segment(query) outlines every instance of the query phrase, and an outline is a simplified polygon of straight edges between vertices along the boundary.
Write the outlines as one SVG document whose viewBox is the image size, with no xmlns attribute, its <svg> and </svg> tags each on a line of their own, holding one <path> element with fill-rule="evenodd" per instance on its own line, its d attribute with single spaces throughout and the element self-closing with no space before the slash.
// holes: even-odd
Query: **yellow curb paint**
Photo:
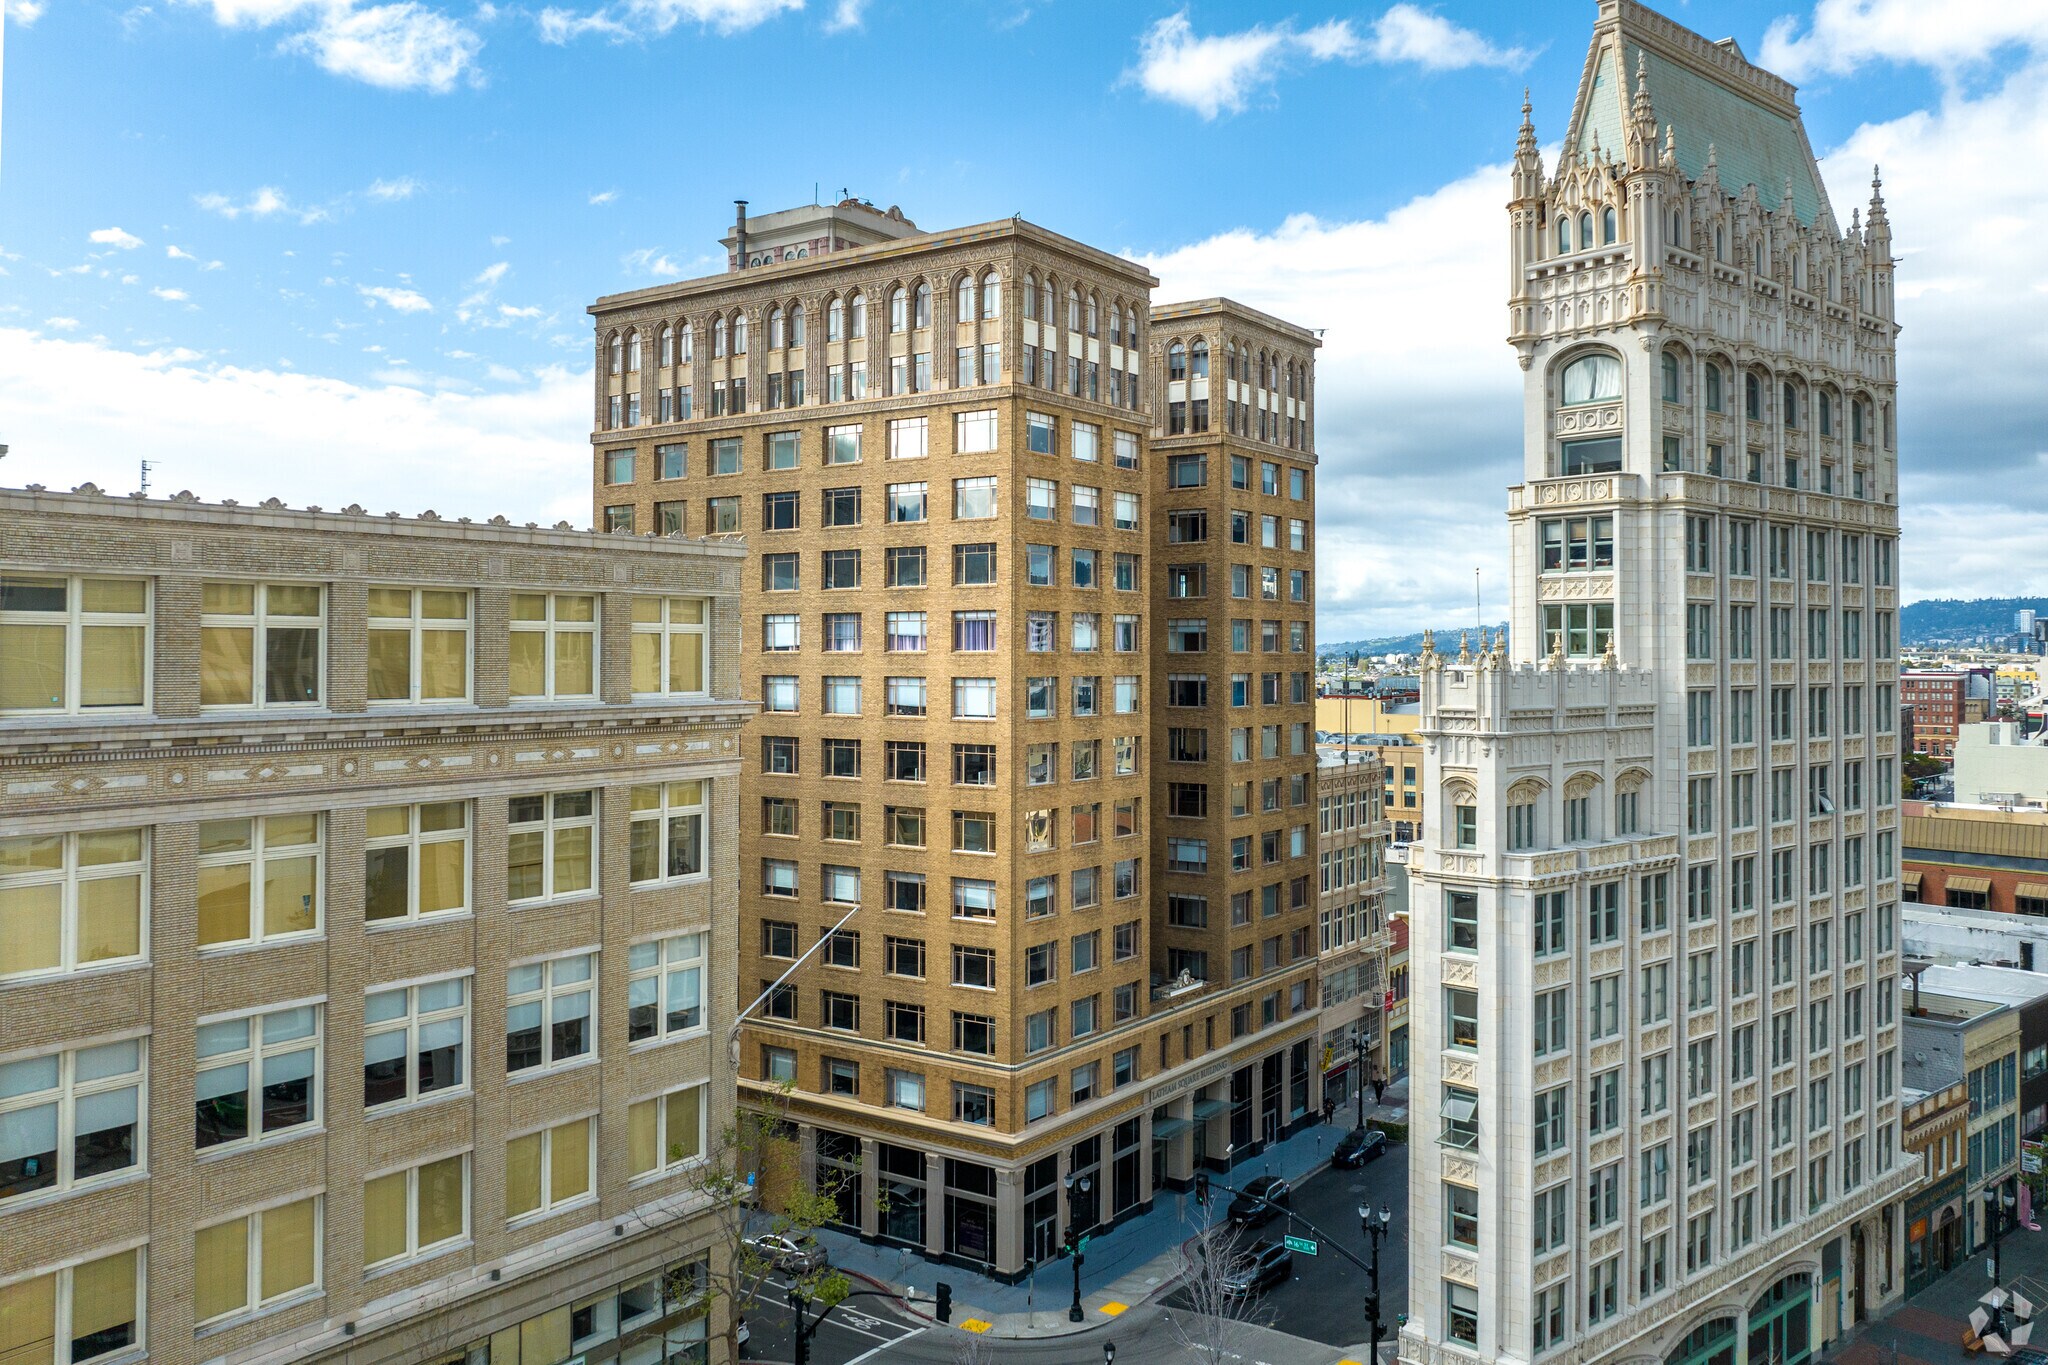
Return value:
<svg viewBox="0 0 2048 1365">
<path fill-rule="evenodd" d="M 983 1320 L 970 1318 L 963 1321 L 960 1325 L 962 1329 L 979 1334 L 989 1332 L 994 1324 Z"/>
<path fill-rule="evenodd" d="M 1100 1305 L 1100 1311 L 1106 1315 L 1115 1316 L 1127 1311 L 1128 1305 L 1120 1302 L 1110 1301 Z"/>
</svg>

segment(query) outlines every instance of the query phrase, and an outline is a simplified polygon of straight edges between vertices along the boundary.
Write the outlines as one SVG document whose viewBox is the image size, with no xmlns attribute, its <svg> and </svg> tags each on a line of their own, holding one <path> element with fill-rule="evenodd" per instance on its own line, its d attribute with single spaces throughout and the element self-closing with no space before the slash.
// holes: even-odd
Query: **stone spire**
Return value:
<svg viewBox="0 0 2048 1365">
<path fill-rule="evenodd" d="M 1543 169 L 1542 160 L 1532 120 L 1532 107 L 1526 87 L 1521 112 L 1522 118 L 1518 136 L 1513 168 L 1513 196 L 1517 199 L 1536 199 L 1542 196 Z"/>
<path fill-rule="evenodd" d="M 1647 168 L 1655 163 L 1657 124 L 1647 86 L 1647 54 L 1639 50 L 1635 86 L 1626 138 L 1629 165 L 1636 168 Z"/>
<path fill-rule="evenodd" d="M 1888 217 L 1882 193 L 1882 183 L 1879 168 L 1874 165 L 1870 200 L 1865 220 L 1867 242 L 1875 249 L 1888 256 L 1891 242 Z"/>
</svg>

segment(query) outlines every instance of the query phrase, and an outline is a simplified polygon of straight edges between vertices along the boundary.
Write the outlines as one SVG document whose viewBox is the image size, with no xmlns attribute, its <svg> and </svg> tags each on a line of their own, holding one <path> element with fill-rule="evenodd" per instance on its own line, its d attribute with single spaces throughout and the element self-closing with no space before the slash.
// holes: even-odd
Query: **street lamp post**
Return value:
<svg viewBox="0 0 2048 1365">
<path fill-rule="evenodd" d="M 1104 1365 L 1114 1365 L 1117 1349 L 1114 1341 L 1105 1341 L 1103 1349 Z"/>
<path fill-rule="evenodd" d="M 2000 1286 L 2001 1278 L 2000 1250 L 2005 1211 L 2008 1201 L 2002 1191 L 1994 1186 L 1984 1191 L 1986 1214 L 1990 1227 L 1990 1267 L 1994 1290 Z"/>
<path fill-rule="evenodd" d="M 1075 1216 L 1074 1197 L 1077 1193 L 1086 1195 L 1092 1187 L 1092 1179 L 1085 1175 L 1077 1177 L 1070 1173 L 1064 1181 L 1068 1196 L 1067 1206 L 1068 1218 L 1067 1245 L 1073 1268 L 1073 1295 L 1069 1310 L 1070 1321 L 1076 1323 L 1085 1322 L 1085 1314 L 1082 1303 L 1081 1272 L 1083 1263 L 1081 1229 Z"/>
<path fill-rule="evenodd" d="M 1365 1125 L 1366 1055 L 1366 1045 L 1362 1031 L 1354 1036 L 1355 1054 L 1355 1081 L 1358 1087 L 1357 1100 L 1358 1121 L 1356 1126 L 1362 1129 Z"/>
<path fill-rule="evenodd" d="M 1369 1272 L 1369 1290 L 1366 1301 L 1366 1310 L 1369 1318 L 1371 1353 L 1369 1365 L 1379 1365 L 1378 1349 L 1383 1330 L 1380 1313 L 1379 1252 L 1381 1241 L 1388 1233 L 1392 1217 L 1391 1207 L 1385 1204 L 1375 1211 L 1369 1203 L 1361 1203 L 1358 1208 L 1362 1230 L 1370 1241 L 1372 1256 Z"/>
</svg>

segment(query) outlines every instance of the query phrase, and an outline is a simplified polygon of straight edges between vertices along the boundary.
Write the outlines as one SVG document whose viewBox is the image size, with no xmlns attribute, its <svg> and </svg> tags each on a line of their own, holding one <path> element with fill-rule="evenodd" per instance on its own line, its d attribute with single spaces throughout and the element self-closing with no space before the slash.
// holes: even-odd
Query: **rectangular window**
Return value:
<svg viewBox="0 0 2048 1365">
<path fill-rule="evenodd" d="M 596 818 L 595 792 L 576 792 L 515 796 L 508 800 L 507 895 L 509 904 L 535 904 L 589 894 L 596 890 L 595 852 Z"/>
<path fill-rule="evenodd" d="M 202 707 L 267 707 L 319 704 L 324 673 L 324 594 L 320 586 L 304 585 L 207 582 L 202 590 L 200 685 Z M 9 637 L 6 606 L 7 581 L 0 579 L 0 657 L 5 655 Z M 95 630 L 90 658 L 99 666 L 108 637 Z M 0 696 L 5 694 L 7 666 L 0 662 Z M 0 699 L 0 711 L 11 709 Z"/>
<path fill-rule="evenodd" d="M 88 713 L 102 710 L 143 708 L 148 702 L 151 644 L 151 589 L 145 579 L 53 577 L 0 574 L 0 713 Z"/>
<path fill-rule="evenodd" d="M 709 656 L 709 601 L 700 598 L 636 596 L 631 599 L 632 692 L 637 696 L 704 694 L 708 688 Z"/>
<path fill-rule="evenodd" d="M 142 1149 L 146 1079 L 146 1041 L 133 1040 L 30 1057 L 0 1065 L 0 1202 L 47 1190 L 70 1190 L 135 1168 Z"/>
<path fill-rule="evenodd" d="M 510 1140 L 507 1144 L 505 1166 L 507 1219 L 511 1222 L 593 1200 L 595 1182 L 594 1119 L 580 1118 Z"/>
<path fill-rule="evenodd" d="M 311 1005 L 199 1023 L 196 1030 L 195 1143 L 199 1151 L 226 1144 L 256 1143 L 320 1122 L 321 1066 L 321 1008 Z"/>
<path fill-rule="evenodd" d="M 698 1082 L 628 1106 L 629 1178 L 634 1179 L 676 1171 L 699 1160 L 705 1152 L 708 1108 L 705 1102 L 706 1085 Z"/>
<path fill-rule="evenodd" d="M 469 885 L 469 808 L 466 802 L 454 801 L 419 805 L 371 808 L 366 815 L 365 868 L 365 919 L 372 922 L 408 920 L 467 910 Z"/>
<path fill-rule="evenodd" d="M 375 587 L 368 589 L 368 701 L 461 701 L 469 698 L 471 629 L 470 595 L 466 590 Z"/>
<path fill-rule="evenodd" d="M 507 977 L 506 1070 L 510 1073 L 539 1068 L 553 1068 L 591 1055 L 594 1045 L 594 954 L 585 953 L 510 967 Z"/>
<path fill-rule="evenodd" d="M 468 1087 L 466 1048 L 469 1025 L 469 978 L 457 977 L 413 986 L 370 992 L 366 998 L 364 1045 L 364 1104 L 366 1109 L 415 1102 L 437 1092 L 455 1093 Z"/>
<path fill-rule="evenodd" d="M 0 839 L 0 975 L 0 979 L 71 971 L 96 964 L 139 959 L 146 953 L 149 842 L 142 828 L 70 834 L 43 834 Z M 207 929 L 205 892 L 209 882 L 208 872 L 201 870 L 201 942 Z M 290 917 L 281 918 L 278 932 L 289 932 Z"/>
<path fill-rule="evenodd" d="M 629 1044 L 696 1033 L 704 1026 L 703 979 L 706 934 L 694 933 L 630 945 L 628 952 L 628 992 Z"/>
<path fill-rule="evenodd" d="M 202 1327 L 290 1301 L 321 1285 L 322 1200 L 316 1196 L 252 1213 L 199 1229 L 195 1236 L 195 1281 L 193 1295 L 195 1319 Z M 80 1362 L 104 1353 L 97 1338 L 86 1332 L 91 1346 L 82 1354 L 75 1339 L 69 1359 Z M 128 1280 L 115 1293 L 133 1296 L 133 1264 L 124 1269 Z M 132 1260 L 132 1251 L 117 1259 Z M 10 1344 L 0 1335 L 0 1348 Z M 122 1310 L 133 1316 L 132 1304 Z M 126 1336 L 119 1345 L 134 1340 Z"/>
<path fill-rule="evenodd" d="M 595 597 L 581 594 L 513 593 L 510 606 L 509 692 L 512 699 L 592 697 L 596 691 L 598 622 Z"/>
</svg>

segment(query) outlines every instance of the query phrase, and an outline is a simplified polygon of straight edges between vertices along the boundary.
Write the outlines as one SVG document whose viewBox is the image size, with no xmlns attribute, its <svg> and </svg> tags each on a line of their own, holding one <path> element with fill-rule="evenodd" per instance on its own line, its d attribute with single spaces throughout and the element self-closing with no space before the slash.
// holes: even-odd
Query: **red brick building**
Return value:
<svg viewBox="0 0 2048 1365">
<path fill-rule="evenodd" d="M 1946 759 L 1952 757 L 1959 727 L 1964 721 L 1966 678 L 1965 674 L 1933 671 L 1910 671 L 1899 674 L 1900 704 L 1912 713 L 1911 735 L 1912 751 Z"/>
</svg>

